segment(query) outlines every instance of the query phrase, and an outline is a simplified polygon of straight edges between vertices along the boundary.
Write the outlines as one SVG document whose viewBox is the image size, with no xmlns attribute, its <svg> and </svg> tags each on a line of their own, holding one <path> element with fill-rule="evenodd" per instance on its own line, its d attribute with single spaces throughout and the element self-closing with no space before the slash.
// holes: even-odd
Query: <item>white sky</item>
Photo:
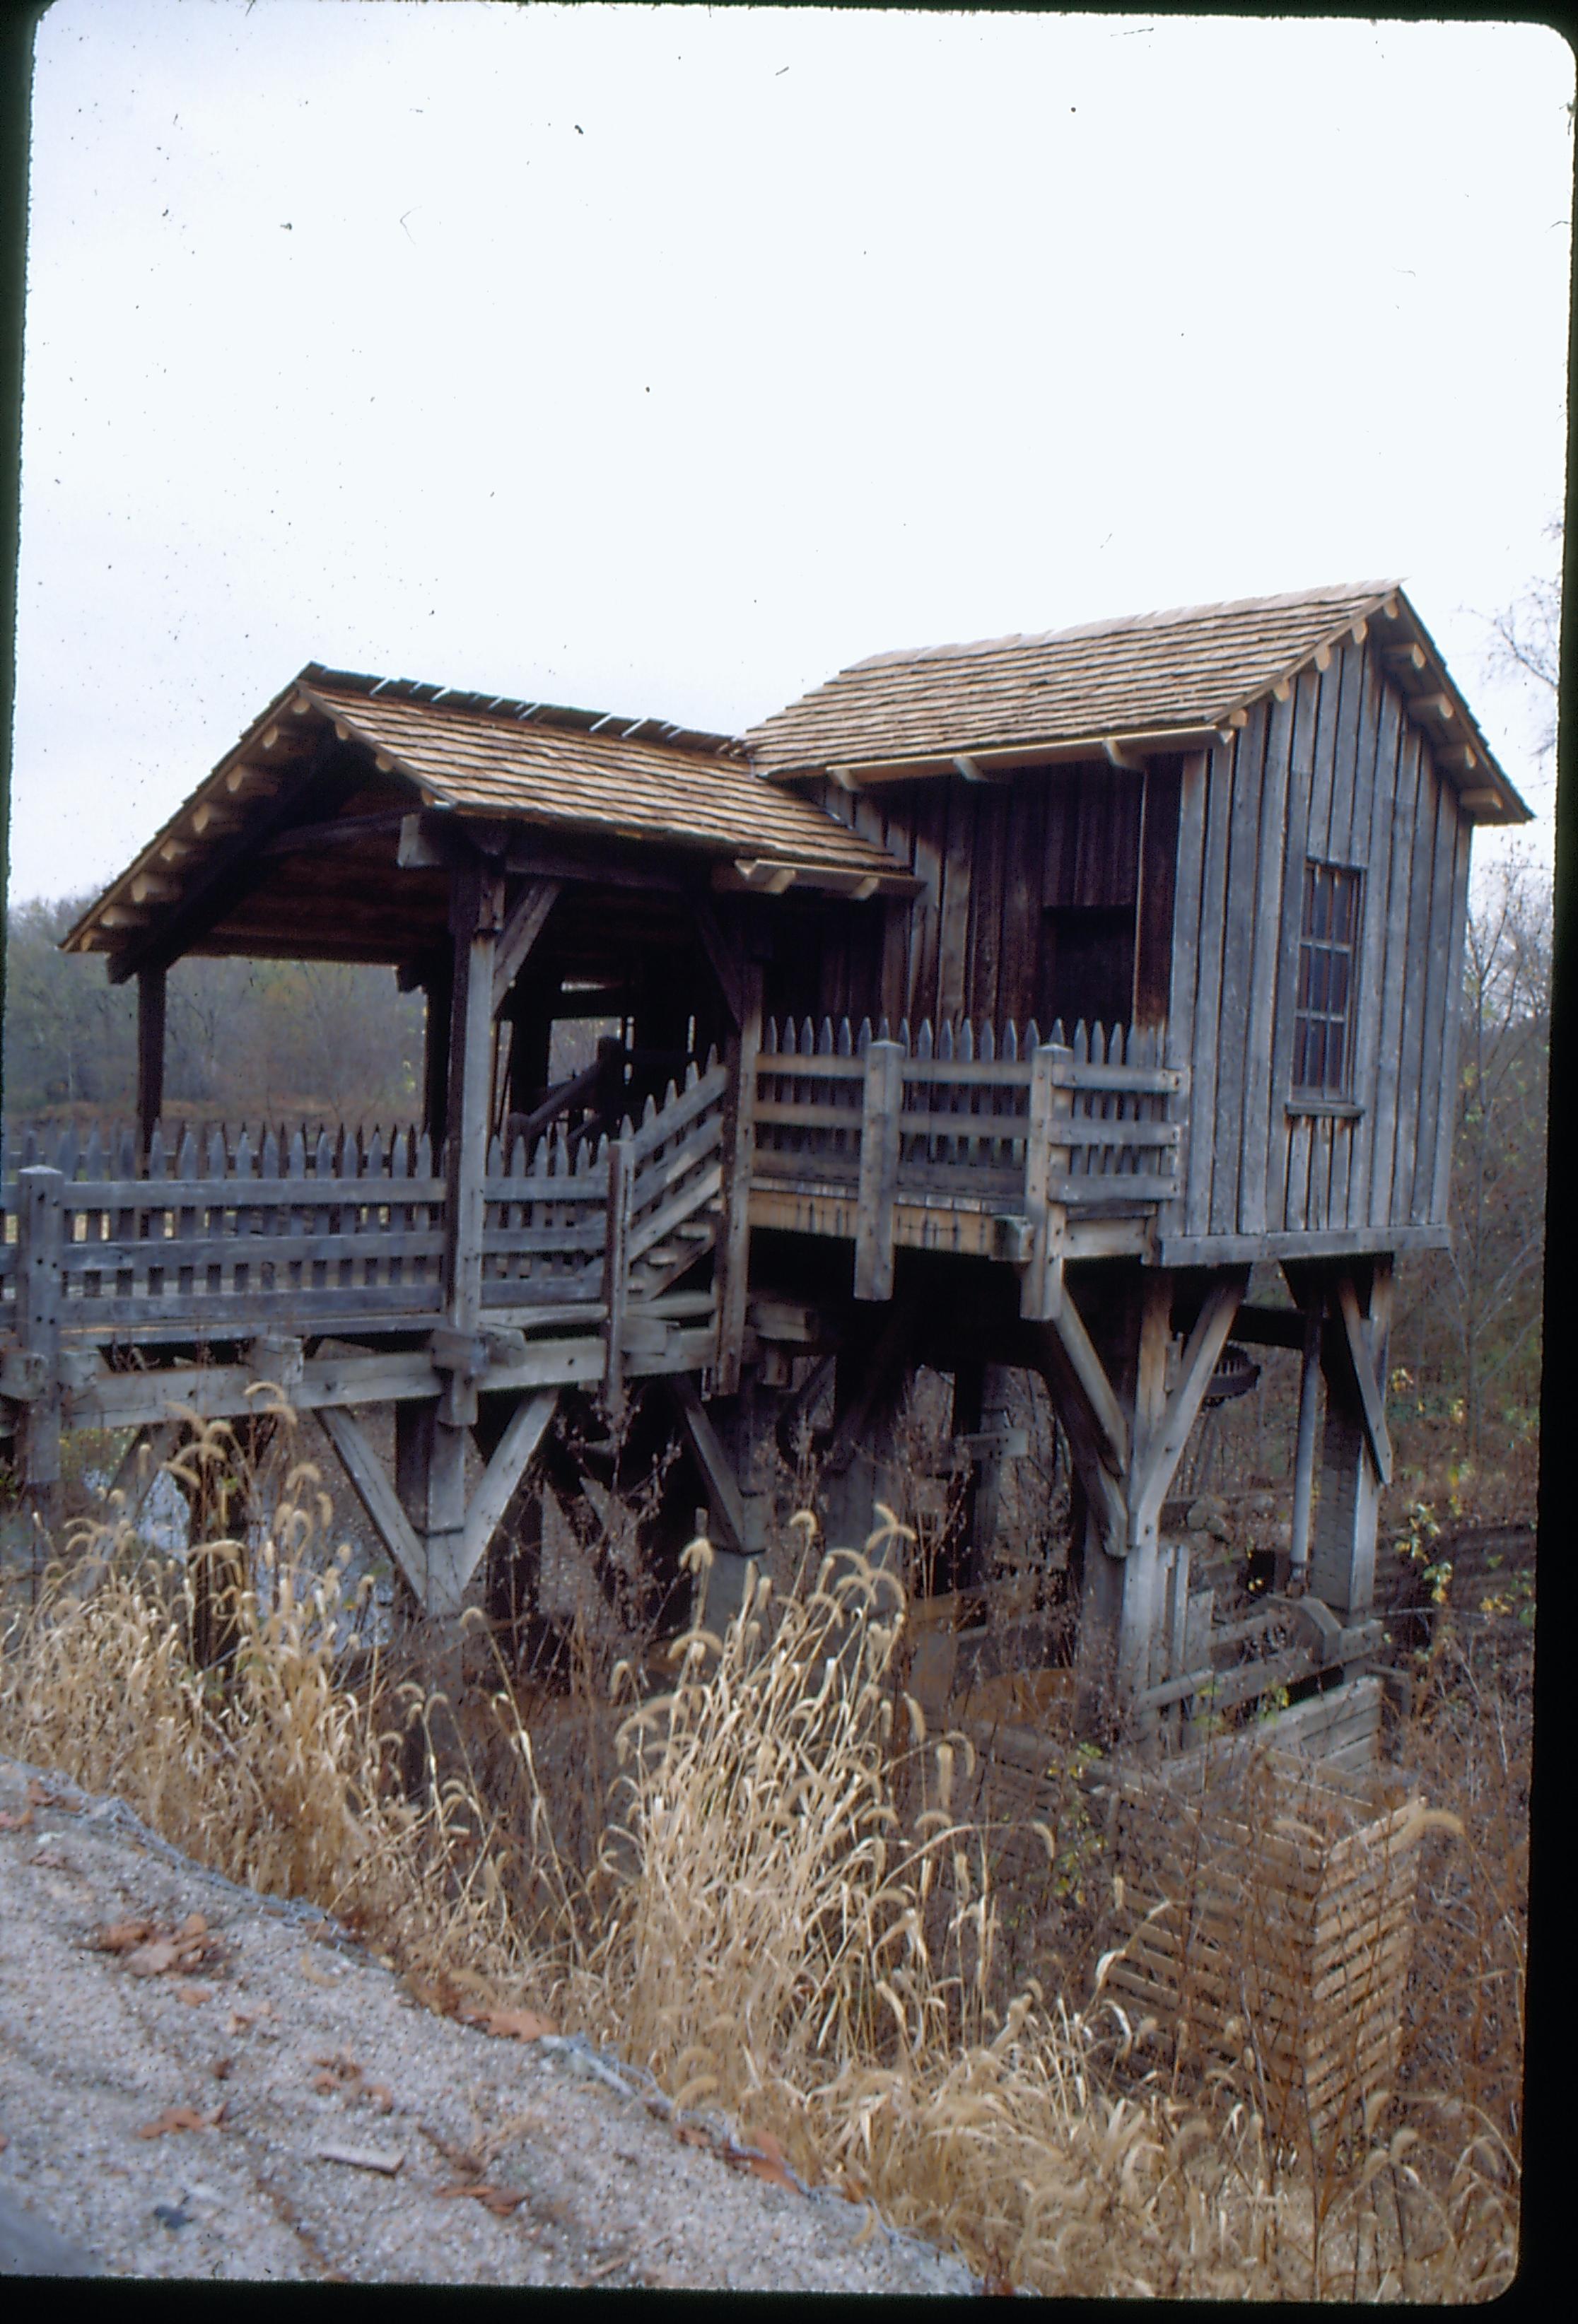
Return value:
<svg viewBox="0 0 1578 2324">
<path fill-rule="evenodd" d="M 869 652 L 1348 579 L 1400 576 L 1547 835 L 1553 780 L 1532 756 L 1541 708 L 1484 674 L 1487 617 L 1556 558 L 1545 530 L 1564 504 L 1573 56 L 1540 27 L 490 5 L 490 0 L 54 0 L 38 35 L 27 334 L 13 897 L 75 892 L 113 876 L 305 660 L 737 730 Z"/>
</svg>

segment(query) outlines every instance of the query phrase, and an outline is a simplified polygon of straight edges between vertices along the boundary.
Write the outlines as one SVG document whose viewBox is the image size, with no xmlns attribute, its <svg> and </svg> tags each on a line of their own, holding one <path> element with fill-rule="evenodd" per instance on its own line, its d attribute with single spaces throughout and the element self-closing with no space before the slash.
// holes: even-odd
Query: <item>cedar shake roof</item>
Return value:
<svg viewBox="0 0 1578 2324">
<path fill-rule="evenodd" d="M 258 799 L 267 802 L 302 770 L 327 733 L 365 749 L 370 774 L 407 791 L 412 813 L 426 807 L 538 826 L 564 839 L 607 839 L 681 848 L 715 862 L 715 883 L 777 890 L 790 881 L 845 894 L 913 893 L 917 881 L 895 859 L 803 798 L 770 784 L 750 768 L 735 741 L 652 719 L 630 719 L 308 666 L 277 696 L 62 941 L 68 951 L 120 951 L 171 908 L 178 912 L 217 862 L 245 853 Z"/>
<path fill-rule="evenodd" d="M 749 767 L 732 741 L 642 721 L 528 705 L 479 706 L 483 698 L 400 687 L 309 666 L 296 684 L 298 693 L 378 753 L 382 770 L 406 775 L 438 804 L 473 814 L 666 844 L 853 877 L 898 875 L 901 866 L 811 803 L 766 783 Z"/>
<path fill-rule="evenodd" d="M 945 772 L 956 759 L 1099 757 L 1109 743 L 1157 750 L 1194 747 L 1241 722 L 1246 707 L 1345 638 L 1380 619 L 1386 642 L 1410 659 L 1398 678 L 1407 693 L 1448 696 L 1452 706 L 1448 742 L 1467 745 L 1459 786 L 1483 793 L 1477 805 L 1496 820 L 1526 820 L 1528 813 L 1490 753 L 1399 584 L 1383 580 L 1158 613 L 1038 634 L 881 654 L 861 661 L 749 731 L 743 740 L 757 769 L 780 779 L 830 770 L 875 778 Z"/>
</svg>

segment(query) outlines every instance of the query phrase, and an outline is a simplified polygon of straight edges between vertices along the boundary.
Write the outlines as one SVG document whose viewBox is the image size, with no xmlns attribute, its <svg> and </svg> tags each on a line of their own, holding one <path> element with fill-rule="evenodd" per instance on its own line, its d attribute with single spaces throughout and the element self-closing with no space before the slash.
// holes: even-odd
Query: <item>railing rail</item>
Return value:
<svg viewBox="0 0 1578 2324">
<path fill-rule="evenodd" d="M 437 1322 L 445 1311 L 445 1156 L 414 1131 L 307 1135 L 304 1130 L 168 1135 L 161 1125 L 152 1132 L 145 1167 L 139 1172 L 133 1131 L 24 1133 L 7 1139 L 0 1193 L 0 1314 L 14 1330 L 26 1189 L 41 1171 L 49 1174 L 57 1223 L 49 1260 L 60 1329 L 120 1337 L 235 1336 L 280 1322 L 318 1333 L 338 1323 Z M 492 1310 L 597 1302 L 609 1231 L 610 1142 L 606 1136 L 569 1142 L 561 1127 L 555 1136 L 492 1144 L 484 1189 L 484 1305 Z M 697 1260 L 710 1242 L 718 1186 L 726 1074 L 715 1056 L 620 1128 L 632 1167 L 621 1198 L 628 1207 L 632 1298 L 654 1297 Z"/>
<path fill-rule="evenodd" d="M 854 1201 L 857 1283 L 865 1296 L 881 1296 L 891 1278 L 895 1204 L 987 1212 L 1003 1223 L 1002 1250 L 1021 1259 L 1048 1245 L 1047 1211 L 1142 1212 L 1174 1197 L 1181 1130 L 1173 1114 L 1186 1087 L 1186 1073 L 1163 1063 L 1163 1037 L 1158 1029 L 1076 1025 L 1070 1038 L 1057 1022 L 1046 1041 L 1034 1021 L 1024 1028 L 924 1022 L 918 1027 L 823 1022 L 770 1024 L 756 1066 L 753 1183 L 759 1189 L 826 1200 L 841 1219 L 840 1197 Z"/>
</svg>

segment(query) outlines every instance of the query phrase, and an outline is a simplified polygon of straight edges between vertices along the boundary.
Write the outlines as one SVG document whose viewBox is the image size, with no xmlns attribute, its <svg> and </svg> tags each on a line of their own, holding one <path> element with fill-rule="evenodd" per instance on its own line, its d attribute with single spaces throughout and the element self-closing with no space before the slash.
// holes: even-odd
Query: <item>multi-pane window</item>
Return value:
<svg viewBox="0 0 1578 2324">
<path fill-rule="evenodd" d="M 1294 1035 L 1293 1084 L 1295 1094 L 1342 1100 L 1351 1096 L 1352 1031 L 1358 950 L 1361 874 L 1359 870 L 1312 861 L 1306 864 Z"/>
</svg>

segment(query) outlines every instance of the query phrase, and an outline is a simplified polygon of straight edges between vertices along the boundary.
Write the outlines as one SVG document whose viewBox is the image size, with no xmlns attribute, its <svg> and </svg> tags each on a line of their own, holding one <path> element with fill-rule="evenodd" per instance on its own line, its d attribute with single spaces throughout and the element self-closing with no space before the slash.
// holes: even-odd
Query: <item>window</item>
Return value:
<svg viewBox="0 0 1578 2324">
<path fill-rule="evenodd" d="M 1038 1016 L 1044 1029 L 1059 1019 L 1071 1038 L 1077 1021 L 1105 1026 L 1128 1023 L 1131 1013 L 1135 958 L 1135 910 L 1132 902 L 1118 906 L 1048 908 L 1044 913 L 1038 970 Z"/>
<path fill-rule="evenodd" d="M 1360 918 L 1361 871 L 1313 861 L 1306 864 L 1294 1035 L 1293 1083 L 1296 1096 L 1345 1100 L 1351 1096 L 1352 1032 Z"/>
</svg>

